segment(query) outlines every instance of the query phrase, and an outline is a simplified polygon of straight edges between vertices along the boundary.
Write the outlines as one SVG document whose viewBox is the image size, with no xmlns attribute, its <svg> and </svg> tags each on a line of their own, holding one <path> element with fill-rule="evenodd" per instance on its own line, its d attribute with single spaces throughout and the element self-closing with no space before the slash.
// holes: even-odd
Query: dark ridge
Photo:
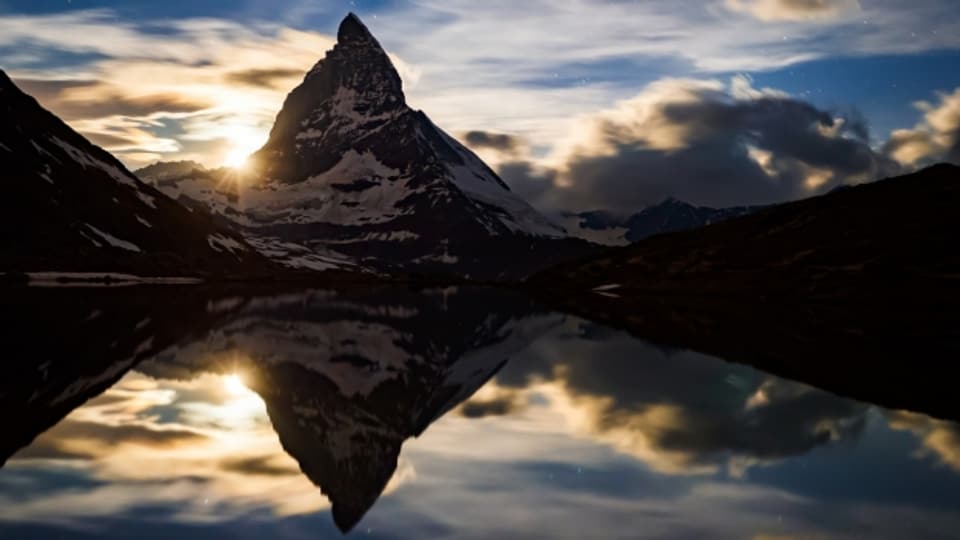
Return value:
<svg viewBox="0 0 960 540">
<path fill-rule="evenodd" d="M 338 42 L 343 43 L 371 42 L 380 48 L 379 42 L 374 37 L 367 27 L 356 14 L 350 12 L 343 20 L 340 25 L 338 31 Z"/>
</svg>

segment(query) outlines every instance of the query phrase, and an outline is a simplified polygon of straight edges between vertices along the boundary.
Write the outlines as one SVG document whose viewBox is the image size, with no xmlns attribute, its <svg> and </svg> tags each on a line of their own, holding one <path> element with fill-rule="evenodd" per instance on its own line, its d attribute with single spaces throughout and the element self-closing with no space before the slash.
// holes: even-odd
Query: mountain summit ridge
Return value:
<svg viewBox="0 0 960 540">
<path fill-rule="evenodd" d="M 349 14 L 338 27 L 338 41 L 287 96 L 264 146 L 251 156 L 242 194 L 233 198 L 208 185 L 187 189 L 166 181 L 171 197 L 187 196 L 245 228 L 250 235 L 270 238 L 270 246 L 293 244 L 353 261 L 358 265 L 392 275 L 427 274 L 483 279 L 514 279 L 592 249 L 586 242 L 568 237 L 565 231 L 512 192 L 499 176 L 476 155 L 433 123 L 425 113 L 407 106 L 402 80 L 387 52 L 355 14 Z"/>
</svg>

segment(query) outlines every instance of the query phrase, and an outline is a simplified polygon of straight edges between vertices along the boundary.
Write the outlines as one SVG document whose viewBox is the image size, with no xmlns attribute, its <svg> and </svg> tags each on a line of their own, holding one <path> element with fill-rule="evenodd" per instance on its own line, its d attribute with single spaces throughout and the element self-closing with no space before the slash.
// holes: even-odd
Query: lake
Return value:
<svg viewBox="0 0 960 540">
<path fill-rule="evenodd" d="M 960 538 L 960 425 L 918 413 L 883 409 L 684 348 L 659 345 L 573 315 L 552 310 L 519 292 L 482 288 L 302 290 L 172 287 L 14 289 L 7 292 L 2 322 L 6 352 L 0 372 L 0 405 L 6 434 L 0 442 L 0 539 L 276 538 L 621 538 L 817 539 L 822 538 Z"/>
</svg>

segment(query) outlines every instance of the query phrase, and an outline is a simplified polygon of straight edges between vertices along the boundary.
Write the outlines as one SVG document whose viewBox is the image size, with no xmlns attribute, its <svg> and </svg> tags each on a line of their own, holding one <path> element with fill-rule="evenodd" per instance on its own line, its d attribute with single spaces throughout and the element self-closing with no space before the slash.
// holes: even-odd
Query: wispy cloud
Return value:
<svg viewBox="0 0 960 540">
<path fill-rule="evenodd" d="M 249 26 L 223 20 L 199 19 L 151 21 L 148 27 L 116 19 L 109 10 L 75 12 L 67 15 L 0 17 L 0 47 L 25 43 L 75 53 L 97 53 L 96 59 L 79 66 L 58 66 L 23 68 L 7 66 L 25 90 L 36 93 L 41 103 L 133 164 L 174 153 L 181 157 L 192 157 L 216 166 L 236 144 L 246 144 L 251 152 L 264 138 L 285 94 L 334 42 L 330 37 L 267 24 Z"/>
<path fill-rule="evenodd" d="M 796 21 L 831 20 L 861 10 L 859 0 L 726 0 L 725 5 L 731 10 L 745 13 L 765 21 Z"/>
<path fill-rule="evenodd" d="M 936 0 L 910 4 L 889 0 L 860 4 L 852 0 L 715 0 L 697 5 L 665 0 L 638 2 L 583 0 L 532 0 L 528 2 L 445 0 L 422 0 L 394 5 L 367 23 L 388 49 L 401 73 L 410 104 L 427 112 L 439 125 L 456 134 L 479 130 L 523 137 L 534 154 L 542 157 L 581 126 L 577 118 L 600 114 L 658 81 L 682 78 L 708 81 L 731 72 L 771 70 L 818 58 L 897 54 L 960 48 L 960 26 L 952 0 Z M 215 167 L 229 155 L 255 149 L 264 139 L 285 95 L 334 42 L 331 35 L 291 29 L 282 9 L 272 22 L 241 22 L 210 18 L 131 20 L 108 10 L 83 10 L 51 15 L 0 15 L 0 49 L 20 52 L 4 57 L 5 66 L 50 108 L 133 166 L 155 159 L 194 159 Z M 291 7 L 315 13 L 318 8 L 305 2 Z M 334 18 L 334 6 L 324 4 L 319 11 Z"/>
</svg>

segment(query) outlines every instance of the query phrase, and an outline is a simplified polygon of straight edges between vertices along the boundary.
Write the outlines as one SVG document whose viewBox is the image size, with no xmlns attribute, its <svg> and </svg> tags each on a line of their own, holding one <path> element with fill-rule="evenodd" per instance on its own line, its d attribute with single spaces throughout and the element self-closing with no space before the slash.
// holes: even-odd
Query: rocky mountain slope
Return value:
<svg viewBox="0 0 960 540">
<path fill-rule="evenodd" d="M 131 174 L 116 158 L 95 146 L 23 92 L 4 73 L 0 71 L 0 172 L 6 191 L 0 202 L 0 273 L 108 273 L 135 274 L 139 276 L 220 276 L 249 275 L 272 271 L 273 265 L 254 250 L 241 236 L 216 223 L 205 213 L 192 212 Z"/>
</svg>

